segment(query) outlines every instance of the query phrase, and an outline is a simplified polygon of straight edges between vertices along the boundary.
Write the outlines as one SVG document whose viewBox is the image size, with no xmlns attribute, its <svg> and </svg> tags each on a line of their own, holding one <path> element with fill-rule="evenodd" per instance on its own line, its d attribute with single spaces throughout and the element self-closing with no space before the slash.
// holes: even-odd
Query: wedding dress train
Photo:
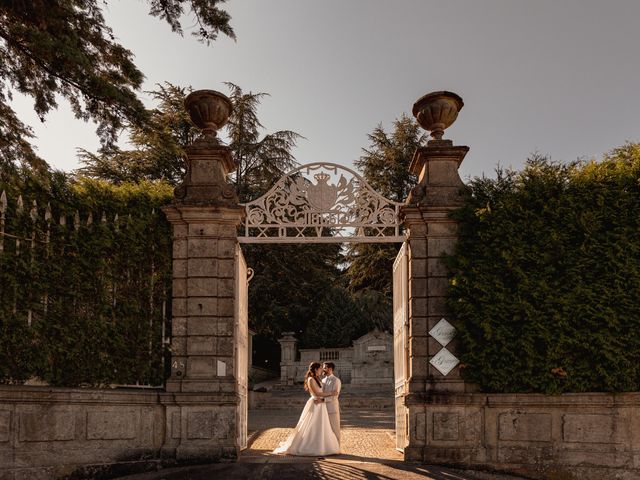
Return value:
<svg viewBox="0 0 640 480">
<path fill-rule="evenodd" d="M 314 404 L 315 397 L 311 395 L 304 408 L 297 424 L 290 436 L 283 442 L 272 452 L 276 454 L 285 454 L 301 456 L 320 456 L 336 454 L 340 453 L 340 445 L 332 429 L 325 403 Z"/>
</svg>

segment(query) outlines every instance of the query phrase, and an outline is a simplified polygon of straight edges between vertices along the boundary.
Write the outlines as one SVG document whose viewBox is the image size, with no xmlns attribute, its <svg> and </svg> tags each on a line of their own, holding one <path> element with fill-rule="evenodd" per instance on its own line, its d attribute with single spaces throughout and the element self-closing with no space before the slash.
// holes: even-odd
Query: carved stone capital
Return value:
<svg viewBox="0 0 640 480">
<path fill-rule="evenodd" d="M 174 202 L 183 204 L 196 205 L 215 205 L 231 207 L 238 205 L 238 199 L 234 187 L 226 181 L 228 174 L 235 170 L 236 166 L 233 160 L 230 148 L 212 143 L 202 141 L 186 148 L 187 158 L 186 157 L 187 171 L 182 184 L 177 187 L 174 192 L 175 196 Z"/>
<path fill-rule="evenodd" d="M 236 205 L 232 207 L 216 206 L 207 206 L 184 204 L 175 202 L 161 208 L 172 225 L 207 224 L 230 225 L 239 225 L 244 217 L 244 209 Z"/>
<path fill-rule="evenodd" d="M 462 194 L 466 187 L 460 178 L 458 171 L 460 165 L 469 149 L 467 146 L 453 146 L 450 140 L 431 140 L 427 146 L 416 149 L 410 168 L 410 172 L 418 176 L 418 185 L 411 191 L 406 203 L 430 206 L 459 206 L 462 201 Z"/>
</svg>

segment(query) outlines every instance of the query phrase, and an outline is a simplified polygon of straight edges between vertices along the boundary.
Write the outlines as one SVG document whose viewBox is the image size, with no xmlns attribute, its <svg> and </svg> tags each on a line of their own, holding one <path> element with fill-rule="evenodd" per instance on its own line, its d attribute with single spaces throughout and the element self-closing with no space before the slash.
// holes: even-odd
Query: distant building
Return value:
<svg viewBox="0 0 640 480">
<path fill-rule="evenodd" d="M 281 361 L 281 385 L 292 385 L 296 383 L 302 383 L 309 364 L 314 361 L 323 362 L 330 361 L 336 365 L 335 373 L 344 383 L 373 385 L 374 384 L 393 385 L 393 337 L 390 333 L 374 330 L 353 341 L 353 347 L 335 348 L 297 349 L 297 340 L 292 332 L 285 332 L 279 341 L 282 350 Z"/>
</svg>

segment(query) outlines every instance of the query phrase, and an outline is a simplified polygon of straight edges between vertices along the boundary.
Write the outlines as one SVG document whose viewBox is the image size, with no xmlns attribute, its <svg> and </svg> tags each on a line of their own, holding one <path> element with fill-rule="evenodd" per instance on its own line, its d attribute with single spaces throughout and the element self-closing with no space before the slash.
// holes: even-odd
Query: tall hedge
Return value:
<svg viewBox="0 0 640 480">
<path fill-rule="evenodd" d="M 547 393 L 596 391 L 615 392 L 640 390 L 640 145 L 629 144 L 610 153 L 600 162 L 579 162 L 564 166 L 539 157 L 530 160 L 521 172 L 499 171 L 496 179 L 478 178 L 472 181 L 466 205 L 453 215 L 460 221 L 458 248 L 450 259 L 451 286 L 447 301 L 450 311 L 459 321 L 463 377 L 489 392 L 542 392 Z"/>
<path fill-rule="evenodd" d="M 159 207 L 171 200 L 171 187 L 161 183 L 124 184 L 117 186 L 102 181 L 75 179 L 60 173 L 37 178 L 24 171 L 22 175 L 0 182 L 0 191 L 5 190 L 9 201 L 6 231 L 14 237 L 4 237 L 4 250 L 0 254 L 0 383 L 13 383 L 35 378 L 60 386 L 123 384 L 159 384 L 163 382 L 165 348 L 161 342 L 164 312 L 169 311 L 171 268 L 171 237 L 169 227 Z M 51 205 L 52 217 L 48 228 L 44 214 L 47 203 Z M 38 205 L 38 216 L 34 222 L 30 214 L 34 199 Z M 17 202 L 19 194 L 23 197 L 25 209 L 19 214 Z M 35 232 L 33 249 L 30 240 Z"/>
</svg>

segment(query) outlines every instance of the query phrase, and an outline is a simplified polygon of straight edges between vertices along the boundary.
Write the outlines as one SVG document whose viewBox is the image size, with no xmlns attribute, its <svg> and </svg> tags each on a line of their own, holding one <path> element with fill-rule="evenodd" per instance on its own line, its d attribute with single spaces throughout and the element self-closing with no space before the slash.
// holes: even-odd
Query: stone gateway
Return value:
<svg viewBox="0 0 640 480">
<path fill-rule="evenodd" d="M 0 479 L 54 479 L 73 474 L 91 474 L 150 468 L 163 463 L 237 460 L 246 444 L 248 343 L 247 312 L 248 271 L 239 245 L 249 242 L 402 242 L 394 270 L 393 388 L 395 392 L 396 444 L 406 460 L 514 472 L 536 479 L 557 478 L 588 480 L 640 478 L 640 393 L 610 394 L 521 395 L 480 393 L 460 376 L 455 318 L 449 318 L 445 305 L 448 281 L 443 259 L 455 249 L 457 224 L 448 214 L 461 205 L 464 186 L 457 171 L 469 149 L 442 138 L 446 128 L 454 122 L 464 103 L 458 95 L 444 91 L 427 94 L 416 102 L 412 111 L 422 126 L 432 132 L 433 139 L 417 150 L 410 169 L 419 179 L 405 204 L 395 204 L 375 193 L 356 173 L 332 163 L 304 166 L 281 180 L 265 197 L 241 206 L 226 177 L 235 167 L 229 148 L 220 144 L 215 132 L 226 123 L 232 108 L 229 99 L 216 91 L 204 90 L 191 93 L 184 104 L 203 135 L 186 149 L 187 172 L 183 184 L 175 189 L 175 201 L 163 209 L 173 228 L 173 301 L 171 343 L 171 375 L 163 390 L 88 390 L 0 385 Z M 358 355 L 382 359 L 390 344 L 355 343 L 350 382 L 368 382 L 355 366 Z M 283 337 L 283 362 L 295 363 L 292 346 L 296 339 Z M 298 208 L 284 211 L 273 206 L 294 198 Z M 297 372 L 287 369 L 282 379 L 286 384 L 297 380 Z M 349 206 L 355 201 L 367 207 L 356 211 Z M 329 236 L 329 228 L 341 231 L 337 237 Z M 244 235 L 238 237 L 239 226 L 244 225 Z"/>
</svg>

